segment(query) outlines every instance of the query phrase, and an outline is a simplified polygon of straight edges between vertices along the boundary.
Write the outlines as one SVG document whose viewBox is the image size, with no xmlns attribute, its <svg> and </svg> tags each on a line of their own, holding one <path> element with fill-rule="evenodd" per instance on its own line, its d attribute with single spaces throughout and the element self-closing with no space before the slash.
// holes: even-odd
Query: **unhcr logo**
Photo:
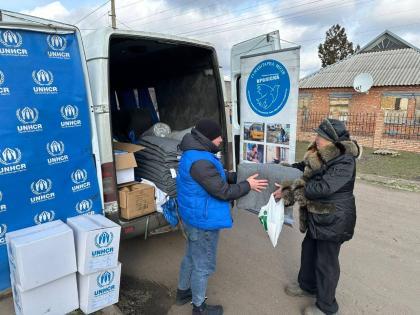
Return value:
<svg viewBox="0 0 420 315">
<path fill-rule="evenodd" d="M 45 211 L 45 210 L 39 213 L 34 216 L 34 222 L 37 224 L 41 224 L 53 221 L 55 217 L 55 212 L 51 210 L 52 211 Z"/>
<path fill-rule="evenodd" d="M 14 32 L 10 30 L 5 30 L 7 31 L 0 32 L 0 43 L 7 47 L 18 48 L 22 45 L 22 37 L 18 32 Z"/>
<path fill-rule="evenodd" d="M 71 173 L 71 178 L 74 184 L 76 184 L 72 187 L 72 191 L 75 192 L 81 191 L 90 188 L 91 183 L 86 180 L 88 179 L 87 172 L 85 169 L 77 169 L 77 170 Z"/>
<path fill-rule="evenodd" d="M 42 70 L 36 71 L 35 69 L 32 73 L 32 77 L 35 83 L 42 86 L 48 86 L 52 84 L 54 80 L 54 77 L 51 71 L 49 71 L 41 69 Z"/>
<path fill-rule="evenodd" d="M 39 111 L 35 108 L 26 107 L 17 109 L 16 114 L 17 119 L 23 124 L 17 126 L 17 131 L 20 133 L 35 132 L 42 131 L 43 128 L 42 125 L 37 123 L 39 115 Z"/>
<path fill-rule="evenodd" d="M 103 231 L 105 232 L 100 233 L 95 236 L 95 245 L 99 248 L 107 247 L 108 246 L 112 243 L 113 239 L 113 233 L 111 232 L 107 233 L 109 232 Z"/>
<path fill-rule="evenodd" d="M 69 159 L 68 155 L 64 154 L 65 147 L 63 142 L 54 140 L 53 142 L 47 143 L 46 147 L 47 151 L 51 157 L 47 159 L 48 164 L 51 165 L 67 162 Z"/>
<path fill-rule="evenodd" d="M 21 47 L 23 42 L 22 37 L 18 32 L 10 30 L 5 30 L 7 31 L 0 31 L 0 43 L 5 47 L 0 47 L 0 55 L 11 56 L 28 56 L 28 51 L 25 49 Z"/>
<path fill-rule="evenodd" d="M 77 106 L 71 105 L 66 105 L 61 107 L 60 111 L 64 121 L 61 122 L 61 127 L 64 128 L 80 127 L 82 125 L 81 120 L 77 119 L 79 114 L 79 110 Z"/>
<path fill-rule="evenodd" d="M 25 171 L 27 167 L 25 163 L 20 163 L 22 158 L 22 156 L 21 152 L 19 148 L 5 148 L 2 152 L 1 150 L 0 159 L 0 164 L 3 164 L 3 167 L 0 166 L 0 175 L 2 175 L 20 172 Z"/>
<path fill-rule="evenodd" d="M 86 199 L 77 203 L 75 208 L 78 213 L 81 214 L 93 214 L 94 212 L 90 210 L 92 210 L 93 204 L 92 200 L 88 199 Z"/>
<path fill-rule="evenodd" d="M 7 232 L 7 228 L 8 229 L 6 224 L 0 224 L 0 245 L 2 245 L 6 244 L 5 236 Z"/>
<path fill-rule="evenodd" d="M 49 58 L 66 59 L 70 59 L 70 53 L 63 51 L 66 50 L 67 45 L 67 41 L 65 37 L 56 34 L 54 35 L 48 35 L 47 38 L 47 42 L 48 46 L 53 50 L 47 52 Z"/>
<path fill-rule="evenodd" d="M 95 246 L 100 249 L 92 251 L 92 257 L 95 258 L 112 254 L 114 252 L 114 248 L 112 247 L 107 247 L 112 244 L 113 238 L 113 233 L 104 231 L 105 232 L 100 233 L 95 236 Z"/>
<path fill-rule="evenodd" d="M 10 95 L 10 91 L 9 87 L 3 86 L 3 85 L 5 81 L 5 77 L 4 73 L 0 70 L 0 96 L 3 96 Z"/>
<path fill-rule="evenodd" d="M 38 86 L 33 87 L 34 93 L 37 94 L 54 94 L 58 93 L 58 88 L 54 86 L 51 86 L 54 81 L 54 76 L 52 72 L 47 70 L 41 69 L 39 71 L 35 70 L 32 72 L 32 76 L 33 80 Z"/>
<path fill-rule="evenodd" d="M 36 196 L 30 198 L 31 203 L 36 203 L 54 199 L 55 197 L 55 193 L 51 192 L 52 188 L 52 181 L 49 179 L 40 179 L 31 183 L 31 189 L 32 193 Z"/>
<path fill-rule="evenodd" d="M 31 189 L 34 194 L 37 195 L 45 194 L 49 192 L 52 188 L 52 181 L 49 179 L 43 180 L 45 179 L 40 179 L 37 181 L 32 183 L 31 185 Z"/>
<path fill-rule="evenodd" d="M 115 271 L 105 271 L 97 276 L 97 283 L 99 287 L 104 287 L 109 285 L 113 283 L 115 273 L 113 272 Z"/>
<path fill-rule="evenodd" d="M 63 36 L 57 35 L 48 35 L 47 37 L 47 41 L 48 45 L 52 50 L 59 51 L 63 51 L 65 50 L 67 46 L 67 42 L 65 38 Z"/>
<path fill-rule="evenodd" d="M 97 276 L 97 284 L 99 288 L 93 292 L 95 297 L 102 296 L 114 291 L 115 290 L 115 286 L 113 283 L 112 285 L 115 275 L 114 271 L 104 271 Z"/>
</svg>

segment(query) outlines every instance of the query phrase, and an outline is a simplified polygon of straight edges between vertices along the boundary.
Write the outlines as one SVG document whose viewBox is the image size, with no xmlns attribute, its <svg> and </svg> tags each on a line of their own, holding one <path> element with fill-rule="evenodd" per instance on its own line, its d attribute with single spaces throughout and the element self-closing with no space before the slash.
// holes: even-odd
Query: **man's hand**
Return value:
<svg viewBox="0 0 420 315">
<path fill-rule="evenodd" d="M 255 179 L 257 178 L 259 174 L 255 174 L 251 176 L 247 179 L 247 180 L 250 185 L 251 189 L 257 192 L 261 192 L 262 190 L 266 189 L 268 185 L 268 181 L 264 179 Z"/>
<path fill-rule="evenodd" d="M 276 201 L 280 200 L 283 196 L 282 191 L 282 186 L 280 184 L 276 183 L 275 182 L 275 186 L 279 188 L 273 193 L 273 194 Z"/>
</svg>

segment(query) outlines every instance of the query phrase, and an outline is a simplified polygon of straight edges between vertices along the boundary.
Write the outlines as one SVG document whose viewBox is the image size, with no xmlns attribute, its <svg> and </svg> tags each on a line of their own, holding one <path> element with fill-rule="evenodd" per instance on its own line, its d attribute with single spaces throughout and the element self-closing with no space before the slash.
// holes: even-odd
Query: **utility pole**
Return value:
<svg viewBox="0 0 420 315">
<path fill-rule="evenodd" d="M 111 0 L 111 12 L 110 17 L 111 15 L 112 28 L 115 29 L 116 29 L 116 19 L 115 4 L 115 0 Z"/>
</svg>

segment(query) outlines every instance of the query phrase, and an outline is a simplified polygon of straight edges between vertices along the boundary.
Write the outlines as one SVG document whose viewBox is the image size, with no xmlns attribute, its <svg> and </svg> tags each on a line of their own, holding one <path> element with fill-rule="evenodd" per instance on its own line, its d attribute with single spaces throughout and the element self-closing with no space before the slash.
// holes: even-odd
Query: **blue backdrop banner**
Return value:
<svg viewBox="0 0 420 315">
<path fill-rule="evenodd" d="M 85 81 L 78 42 L 75 34 L 62 35 L 31 31 L 0 29 L 0 134 L 1 138 L 0 147 L 0 291 L 10 287 L 10 280 L 5 238 L 7 232 L 58 219 L 63 219 L 80 214 L 101 213 L 102 209 L 91 140 L 91 128 Z"/>
</svg>

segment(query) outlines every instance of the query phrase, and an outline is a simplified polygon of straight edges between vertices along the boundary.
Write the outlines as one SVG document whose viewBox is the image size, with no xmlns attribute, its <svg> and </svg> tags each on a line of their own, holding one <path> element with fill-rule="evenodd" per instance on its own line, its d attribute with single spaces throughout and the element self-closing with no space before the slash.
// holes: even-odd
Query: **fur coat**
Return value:
<svg viewBox="0 0 420 315">
<path fill-rule="evenodd" d="M 300 163 L 303 168 L 303 174 L 301 178 L 296 180 L 293 182 L 282 182 L 282 189 L 285 206 L 290 206 L 297 202 L 299 206 L 299 228 L 302 233 L 306 233 L 308 222 L 308 213 L 319 214 L 330 214 L 335 212 L 336 208 L 334 203 L 323 203 L 307 199 L 305 196 L 304 189 L 305 183 L 314 176 L 321 174 L 327 167 L 327 163 L 337 158 L 342 154 L 347 153 L 357 157 L 361 155 L 361 147 L 359 147 L 355 141 L 348 140 L 334 144 L 330 144 L 322 148 L 318 149 L 315 142 L 310 144 L 305 154 L 303 162 Z"/>
</svg>

